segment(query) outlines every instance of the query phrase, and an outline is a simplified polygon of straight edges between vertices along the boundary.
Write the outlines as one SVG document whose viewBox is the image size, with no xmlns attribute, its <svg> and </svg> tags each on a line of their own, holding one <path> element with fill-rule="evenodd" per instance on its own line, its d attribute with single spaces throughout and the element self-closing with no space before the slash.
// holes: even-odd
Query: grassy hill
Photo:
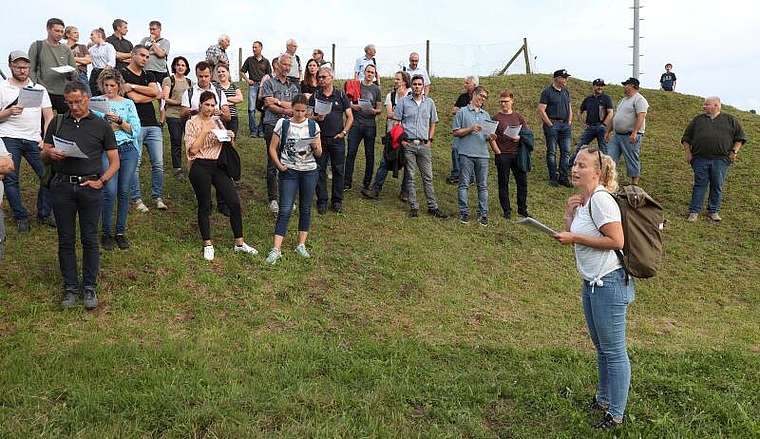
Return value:
<svg viewBox="0 0 760 439">
<path fill-rule="evenodd" d="M 232 253 L 228 220 L 215 212 L 211 222 L 218 254 L 213 264 L 203 261 L 192 189 L 166 173 L 165 196 L 169 211 L 131 212 L 127 229 L 132 249 L 102 253 L 99 287 L 100 307 L 94 312 L 58 310 L 61 291 L 54 230 L 34 227 L 29 235 L 18 235 L 6 206 L 8 241 L 0 273 L 0 437 L 372 437 L 405 438 L 585 437 L 598 415 L 584 408 L 595 391 L 596 364 L 579 303 L 580 284 L 571 249 L 499 218 L 495 168 L 489 171 L 491 222 L 488 228 L 428 217 L 407 218 L 408 208 L 396 198 L 399 181 L 389 178 L 379 201 L 363 200 L 356 189 L 346 194 L 343 214 L 313 215 L 308 262 L 294 255 L 296 220 L 292 220 L 283 250 L 286 256 L 273 267 L 262 262 L 271 245 L 274 221 L 266 206 L 264 140 L 240 137 L 245 176 L 238 186 L 244 206 L 245 238 L 264 255 L 244 257 Z M 701 111 L 701 97 L 641 89 L 651 104 L 642 150 L 642 185 L 666 208 L 665 263 L 658 277 L 636 283 L 636 299 L 629 311 L 629 345 L 633 371 L 627 426 L 618 433 L 623 437 L 760 437 L 760 294 L 759 194 L 754 188 L 760 117 L 723 107 L 740 119 L 750 140 L 729 173 L 720 223 L 685 221 L 693 176 L 678 141 L 688 121 Z M 481 78 L 490 93 L 486 109 L 496 113 L 501 89 L 515 92 L 517 107 L 537 134 L 533 171 L 529 176 L 529 210 L 539 220 L 561 229 L 564 201 L 574 190 L 548 186 L 543 141 L 536 106 L 541 89 L 552 81 L 546 74 Z M 452 214 L 457 211 L 456 188 L 444 182 L 450 166 L 451 118 L 447 113 L 461 89 L 461 80 L 435 78 L 432 93 L 441 115 L 433 159 L 436 193 L 442 209 Z M 34 206 L 35 184 L 25 163 L 22 183 L 27 207 Z M 570 78 L 574 107 L 590 89 L 590 82 Z M 621 85 L 606 87 L 615 102 L 623 95 Z M 143 165 L 143 189 L 148 185 L 149 166 Z M 360 152 L 356 168 L 360 182 L 363 160 Z"/>
</svg>

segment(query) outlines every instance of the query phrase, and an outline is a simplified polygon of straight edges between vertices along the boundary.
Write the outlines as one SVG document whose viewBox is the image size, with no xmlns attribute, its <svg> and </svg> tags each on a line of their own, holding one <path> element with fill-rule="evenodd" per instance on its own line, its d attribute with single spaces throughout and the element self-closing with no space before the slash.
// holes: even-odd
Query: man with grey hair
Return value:
<svg viewBox="0 0 760 439">
<path fill-rule="evenodd" d="M 377 63 L 375 57 L 376 53 L 376 49 L 374 44 L 369 44 L 364 47 L 365 56 L 357 59 L 354 68 L 354 79 L 361 81 L 365 80 L 364 79 L 364 72 L 367 65 L 371 64 L 377 67 Z M 374 83 L 380 87 L 379 74 L 377 71 Z"/>
<path fill-rule="evenodd" d="M 300 82 L 303 78 L 303 72 L 301 62 L 296 52 L 298 46 L 296 40 L 291 38 L 286 41 L 286 53 L 292 57 L 293 61 L 287 76 L 291 78 Z"/>
<path fill-rule="evenodd" d="M 427 72 L 425 68 L 420 67 L 419 64 L 420 55 L 416 52 L 412 52 L 409 56 L 409 63 L 408 67 L 404 67 L 403 70 L 409 73 L 410 77 L 417 75 L 423 76 L 424 86 L 424 93 L 429 96 L 429 92 L 431 81 Z"/>
<path fill-rule="evenodd" d="M 230 61 L 226 51 L 230 44 L 230 40 L 229 36 L 223 34 L 218 37 L 218 43 L 209 47 L 206 52 L 206 61 L 212 66 L 212 82 L 218 82 L 217 72 L 216 74 L 217 67 L 221 62 L 230 66 Z"/>
<path fill-rule="evenodd" d="M 740 150 L 746 141 L 746 136 L 737 119 L 730 115 L 721 112 L 721 103 L 720 98 L 714 96 L 706 98 L 703 105 L 704 113 L 695 117 L 686 128 L 681 141 L 684 147 L 686 161 L 691 165 L 694 173 L 694 181 L 688 218 L 690 222 L 696 221 L 709 185 L 708 214 L 713 221 L 722 221 L 719 212 L 722 201 L 722 190 L 730 166 L 735 161 Z"/>
<path fill-rule="evenodd" d="M 479 84 L 479 76 L 471 75 L 464 78 L 464 92 L 460 94 L 455 103 L 452 107 L 451 114 L 453 116 L 462 108 L 463 108 L 470 104 L 473 91 Z M 452 165 L 450 175 L 446 180 L 447 183 L 452 184 L 458 184 L 460 174 L 458 149 L 459 139 L 455 136 L 453 139 L 451 155 L 452 161 Z"/>
</svg>

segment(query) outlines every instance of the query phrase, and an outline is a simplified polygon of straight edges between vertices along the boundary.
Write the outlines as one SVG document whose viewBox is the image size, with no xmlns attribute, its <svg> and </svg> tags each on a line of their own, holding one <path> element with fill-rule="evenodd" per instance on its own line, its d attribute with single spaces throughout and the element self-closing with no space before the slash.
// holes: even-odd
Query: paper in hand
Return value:
<svg viewBox="0 0 760 439">
<path fill-rule="evenodd" d="M 61 74 L 64 74 L 72 72 L 76 70 L 75 68 L 69 65 L 63 65 L 65 66 L 51 67 L 51 70 Z"/>
<path fill-rule="evenodd" d="M 554 236 L 557 232 L 547 226 L 536 220 L 530 217 L 527 217 L 515 222 L 515 224 L 525 226 L 546 234 L 550 236 Z"/>
<path fill-rule="evenodd" d="M 55 149 L 62 153 L 67 157 L 82 158 L 88 158 L 88 156 L 82 152 L 82 151 L 75 142 L 63 139 L 53 135 L 53 142 Z"/>
<path fill-rule="evenodd" d="M 213 129 L 212 131 L 219 141 L 224 142 L 231 142 L 231 139 L 227 130 L 225 129 Z"/>
<path fill-rule="evenodd" d="M 520 131 L 522 127 L 522 125 L 518 125 L 516 126 L 507 126 L 504 130 L 504 135 L 507 137 L 512 138 L 516 138 L 519 134 Z"/>
<path fill-rule="evenodd" d="M 495 133 L 499 123 L 491 120 L 484 120 L 481 126 L 482 126 L 482 133 L 487 137 Z"/>
<path fill-rule="evenodd" d="M 91 111 L 94 110 L 104 114 L 112 113 L 112 111 L 108 99 L 104 97 L 94 97 L 90 99 L 89 108 Z"/>
<path fill-rule="evenodd" d="M 320 115 L 326 115 L 330 113 L 332 109 L 332 103 L 328 101 L 324 101 L 316 99 L 315 102 L 314 113 Z"/>
<path fill-rule="evenodd" d="M 29 87 L 25 87 L 20 89 L 18 100 L 18 105 L 23 108 L 37 108 L 41 107 L 44 91 L 40 89 L 37 89 Z"/>
</svg>

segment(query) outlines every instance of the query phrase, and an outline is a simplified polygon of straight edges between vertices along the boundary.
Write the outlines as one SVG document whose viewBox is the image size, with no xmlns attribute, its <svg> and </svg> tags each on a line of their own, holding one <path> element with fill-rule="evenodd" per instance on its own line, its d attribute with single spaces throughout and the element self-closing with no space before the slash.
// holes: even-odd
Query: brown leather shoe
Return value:
<svg viewBox="0 0 760 439">
<path fill-rule="evenodd" d="M 378 191 L 374 189 L 361 189 L 361 195 L 365 197 L 366 198 L 373 199 L 377 199 L 379 196 L 379 191 Z"/>
</svg>

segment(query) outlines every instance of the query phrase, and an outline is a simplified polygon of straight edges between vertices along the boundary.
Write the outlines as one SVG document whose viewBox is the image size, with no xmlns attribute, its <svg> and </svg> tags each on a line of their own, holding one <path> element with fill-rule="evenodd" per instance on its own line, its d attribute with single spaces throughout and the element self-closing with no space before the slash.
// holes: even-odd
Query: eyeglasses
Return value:
<svg viewBox="0 0 760 439">
<path fill-rule="evenodd" d="M 598 157 L 599 167 L 601 171 L 603 168 L 602 154 L 600 149 L 597 147 L 592 147 L 587 145 L 583 145 L 578 151 L 586 149 L 589 153 L 593 153 L 596 152 Z"/>
<path fill-rule="evenodd" d="M 510 103 L 514 101 L 511 100 L 500 100 L 499 102 L 503 104 L 506 103 Z"/>
<path fill-rule="evenodd" d="M 29 66 L 16 66 L 10 65 L 11 69 L 18 71 L 22 71 L 29 70 Z"/>
<path fill-rule="evenodd" d="M 321 75 L 316 78 L 319 80 L 324 80 L 328 78 L 329 77 L 331 76 L 328 75 Z"/>
<path fill-rule="evenodd" d="M 84 103 L 85 103 L 85 100 L 83 99 L 79 99 L 81 100 L 71 101 L 65 100 L 66 103 L 69 107 L 80 106 Z"/>
<path fill-rule="evenodd" d="M 488 95 L 484 93 L 480 93 L 478 96 L 484 99 L 487 99 L 488 97 Z"/>
</svg>

